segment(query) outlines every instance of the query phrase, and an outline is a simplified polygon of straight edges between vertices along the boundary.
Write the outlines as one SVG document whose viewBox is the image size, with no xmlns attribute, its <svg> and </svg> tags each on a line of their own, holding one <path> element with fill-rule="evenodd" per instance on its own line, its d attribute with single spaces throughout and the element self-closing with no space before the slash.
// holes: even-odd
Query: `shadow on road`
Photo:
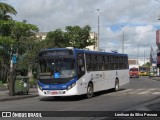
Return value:
<svg viewBox="0 0 160 120">
<path fill-rule="evenodd" d="M 87 95 L 80 95 L 78 96 L 68 96 L 62 97 L 58 96 L 54 97 L 50 96 L 51 97 L 46 97 L 40 98 L 40 101 L 78 101 L 86 99 L 89 99 L 85 96 Z M 110 90 L 99 91 L 101 92 L 96 92 L 94 93 L 94 97 L 97 97 L 105 94 L 114 93 L 114 90 L 112 89 L 108 89 Z M 126 89 L 121 89 L 118 91 L 122 91 Z M 91 97 L 90 99 L 92 99 Z"/>
</svg>

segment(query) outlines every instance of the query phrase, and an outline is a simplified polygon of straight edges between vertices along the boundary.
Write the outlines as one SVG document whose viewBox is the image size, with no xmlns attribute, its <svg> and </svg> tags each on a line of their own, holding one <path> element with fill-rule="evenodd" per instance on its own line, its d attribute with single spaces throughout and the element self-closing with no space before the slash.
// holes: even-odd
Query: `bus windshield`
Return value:
<svg viewBox="0 0 160 120">
<path fill-rule="evenodd" d="M 72 58 L 57 57 L 53 57 L 51 58 L 47 58 L 39 59 L 39 78 L 42 79 L 53 79 L 66 78 L 70 78 L 75 76 L 76 74 L 75 64 L 75 60 Z"/>
</svg>

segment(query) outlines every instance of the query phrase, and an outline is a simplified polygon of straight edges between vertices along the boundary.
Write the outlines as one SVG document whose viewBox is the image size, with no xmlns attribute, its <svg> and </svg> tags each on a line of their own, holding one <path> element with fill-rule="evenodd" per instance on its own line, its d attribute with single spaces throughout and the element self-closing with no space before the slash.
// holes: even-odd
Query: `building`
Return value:
<svg viewBox="0 0 160 120">
<path fill-rule="evenodd" d="M 128 59 L 129 68 L 136 67 L 137 69 L 140 65 L 141 66 L 146 63 L 149 62 L 149 59 L 145 59 L 147 58 L 143 59 L 145 58 L 141 58 L 137 59 Z"/>
<path fill-rule="evenodd" d="M 129 68 L 135 67 L 138 68 L 139 67 L 138 62 L 138 60 L 136 59 L 128 59 Z"/>
<path fill-rule="evenodd" d="M 98 38 L 98 34 L 94 32 L 90 32 L 90 37 L 91 39 L 95 39 L 95 45 L 87 46 L 86 48 L 90 50 L 97 50 L 98 46 L 97 48 L 98 39 L 96 38 Z"/>
<path fill-rule="evenodd" d="M 40 39 L 41 40 L 45 40 L 47 35 L 47 32 L 37 32 L 36 35 L 36 37 Z"/>
</svg>

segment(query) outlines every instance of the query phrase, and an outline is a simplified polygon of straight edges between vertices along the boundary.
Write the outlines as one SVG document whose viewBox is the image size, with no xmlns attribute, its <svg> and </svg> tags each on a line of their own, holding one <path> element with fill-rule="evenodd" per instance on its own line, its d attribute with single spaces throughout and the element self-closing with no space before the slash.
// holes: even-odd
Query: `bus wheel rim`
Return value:
<svg viewBox="0 0 160 120">
<path fill-rule="evenodd" d="M 88 88 L 88 95 L 89 97 L 92 96 L 93 92 L 92 85 L 89 85 Z"/>
</svg>

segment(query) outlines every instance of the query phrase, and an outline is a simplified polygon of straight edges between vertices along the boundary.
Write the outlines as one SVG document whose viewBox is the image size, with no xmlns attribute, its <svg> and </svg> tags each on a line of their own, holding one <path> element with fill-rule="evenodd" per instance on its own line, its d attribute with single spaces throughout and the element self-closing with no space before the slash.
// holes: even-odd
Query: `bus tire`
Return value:
<svg viewBox="0 0 160 120">
<path fill-rule="evenodd" d="M 87 98 L 89 98 L 93 97 L 94 92 L 93 89 L 93 85 L 90 81 L 87 87 L 87 95 L 86 93 Z"/>
<path fill-rule="evenodd" d="M 117 78 L 115 81 L 115 86 L 114 90 L 116 93 L 119 89 L 119 80 Z"/>
</svg>

